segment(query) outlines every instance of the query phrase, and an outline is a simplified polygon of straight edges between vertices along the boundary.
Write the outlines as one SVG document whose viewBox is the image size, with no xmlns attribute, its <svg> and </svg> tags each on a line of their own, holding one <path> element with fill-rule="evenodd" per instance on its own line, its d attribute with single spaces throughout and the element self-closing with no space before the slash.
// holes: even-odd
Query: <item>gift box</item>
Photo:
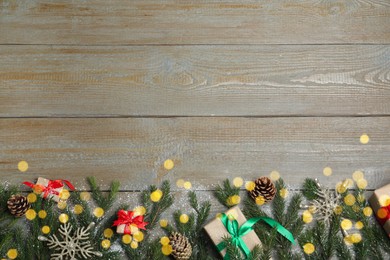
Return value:
<svg viewBox="0 0 390 260">
<path fill-rule="evenodd" d="M 147 229 L 145 227 L 148 223 L 144 221 L 144 216 L 142 215 L 138 215 L 133 211 L 119 210 L 117 214 L 118 218 L 118 219 L 114 221 L 113 226 L 117 226 L 116 232 L 119 234 L 132 234 L 137 233 L 140 229 L 145 230 Z"/>
<path fill-rule="evenodd" d="M 385 231 L 389 236 L 390 238 L 390 184 L 375 190 L 372 196 L 370 197 L 369 202 L 377 219 L 379 222 L 383 227 Z"/>
<path fill-rule="evenodd" d="M 35 184 L 28 182 L 24 182 L 22 183 L 32 188 L 36 193 L 40 193 L 43 198 L 51 199 L 59 203 L 61 191 L 63 190 L 64 184 L 66 184 L 71 190 L 75 190 L 73 186 L 69 181 L 65 180 L 51 180 L 40 177 L 39 177 L 36 183 Z"/>
<path fill-rule="evenodd" d="M 221 243 L 225 237 L 231 237 L 231 235 L 228 231 L 220 217 L 218 217 L 203 227 L 207 233 L 220 252 L 221 256 L 225 256 L 226 252 L 226 248 L 222 248 Z M 230 222 L 234 218 L 238 223 L 240 228 L 247 220 L 239 208 L 236 206 L 225 212 L 225 217 L 226 215 L 229 219 Z M 261 245 L 261 241 L 253 230 L 252 230 L 245 235 L 241 237 L 247 248 L 248 248 L 251 252 L 256 245 Z"/>
</svg>

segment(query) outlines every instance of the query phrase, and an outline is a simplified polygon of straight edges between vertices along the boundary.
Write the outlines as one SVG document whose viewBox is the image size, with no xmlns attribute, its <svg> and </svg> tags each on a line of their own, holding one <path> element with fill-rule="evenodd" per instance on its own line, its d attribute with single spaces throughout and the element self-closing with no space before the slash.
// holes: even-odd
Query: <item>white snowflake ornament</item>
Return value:
<svg viewBox="0 0 390 260">
<path fill-rule="evenodd" d="M 313 209 L 312 213 L 315 213 L 318 221 L 322 221 L 328 224 L 336 210 L 340 205 L 341 196 L 335 191 L 330 190 L 321 186 L 317 179 L 315 179 L 318 190 L 315 194 L 319 197 L 311 201 L 310 205 L 304 205 L 300 207 L 305 208 L 311 208 Z"/>
<path fill-rule="evenodd" d="M 47 244 L 50 249 L 54 249 L 55 253 L 51 254 L 51 260 L 63 260 L 92 259 L 93 255 L 94 256 L 102 257 L 102 253 L 94 250 L 95 249 L 91 246 L 91 242 L 89 238 L 91 228 L 96 224 L 93 222 L 86 227 L 77 228 L 75 232 L 72 232 L 73 228 L 70 223 L 65 223 L 60 225 L 59 231 L 61 235 L 61 240 L 57 238 L 54 234 L 47 237 L 43 236 L 39 236 L 37 240 L 48 242 Z"/>
</svg>

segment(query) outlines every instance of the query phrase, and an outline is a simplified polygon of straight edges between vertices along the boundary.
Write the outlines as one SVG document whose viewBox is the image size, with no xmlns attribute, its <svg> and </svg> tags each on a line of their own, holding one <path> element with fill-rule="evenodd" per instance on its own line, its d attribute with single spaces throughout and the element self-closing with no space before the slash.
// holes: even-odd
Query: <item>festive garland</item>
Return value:
<svg viewBox="0 0 390 260">
<path fill-rule="evenodd" d="M 174 201 L 169 182 L 165 181 L 158 187 L 153 185 L 141 192 L 139 206 L 131 209 L 126 204 L 116 205 L 120 183 L 114 181 L 108 193 L 102 192 L 93 177 L 86 178 L 92 192 L 78 192 L 69 181 L 40 179 L 35 183 L 24 182 L 33 191 L 25 196 L 20 194 L 20 187 L 0 186 L 0 258 L 13 259 L 125 259 L 165 259 L 170 256 L 176 259 L 218 259 L 218 248 L 224 252 L 224 259 L 317 259 L 328 259 L 335 257 L 342 259 L 388 259 L 390 250 L 390 240 L 376 220 L 365 196 L 365 180 L 361 176 L 354 181 L 349 179 L 339 183 L 336 189 L 328 189 L 321 186 L 317 180 L 306 179 L 300 192 L 296 191 L 290 196 L 289 191 L 283 180 L 279 179 L 274 183 L 265 176 L 245 184 L 246 192 L 242 190 L 243 181 L 239 178 L 231 182 L 227 180 L 217 187 L 214 194 L 216 199 L 227 208 L 241 207 L 244 214 L 249 220 L 240 227 L 236 219 L 229 219 L 230 215 L 224 213 L 218 217 L 230 235 L 221 237 L 218 245 L 212 243 L 204 228 L 209 218 L 211 207 L 210 201 L 199 202 L 196 192 L 188 191 L 188 203 L 191 208 L 191 213 L 175 210 L 171 222 L 161 218 L 162 214 L 173 205 Z M 261 242 L 248 251 L 241 240 L 252 228 Z M 166 235 L 161 235 L 160 227 Z M 67 185 L 71 191 L 65 189 Z"/>
</svg>

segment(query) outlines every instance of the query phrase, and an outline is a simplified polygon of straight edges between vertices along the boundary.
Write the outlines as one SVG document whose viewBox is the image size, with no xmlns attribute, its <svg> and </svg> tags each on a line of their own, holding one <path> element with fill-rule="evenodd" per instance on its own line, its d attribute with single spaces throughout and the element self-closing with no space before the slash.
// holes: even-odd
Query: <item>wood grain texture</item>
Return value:
<svg viewBox="0 0 390 260">
<path fill-rule="evenodd" d="M 20 117 L 63 116 L 72 117 L 95 116 L 274 116 L 296 115 L 313 116 L 344 115 L 390 115 L 390 46 L 313 46 L 307 45 L 291 46 L 144 46 L 122 47 L 10 46 L 0 46 L 0 117 Z"/>
<path fill-rule="evenodd" d="M 371 188 L 390 182 L 390 168 L 388 162 L 390 154 L 390 117 L 362 118 L 185 118 L 73 119 L 0 119 L 0 180 L 15 183 L 40 176 L 50 178 L 66 178 L 78 185 L 83 185 L 85 176 L 95 176 L 104 182 L 119 179 L 126 190 L 143 189 L 149 185 L 167 179 L 173 182 L 180 178 L 190 181 L 196 190 L 213 189 L 214 185 L 226 178 L 241 176 L 246 180 L 251 180 L 259 176 L 267 175 L 273 170 L 279 171 L 291 188 L 299 188 L 306 177 L 317 177 L 326 184 L 333 185 L 337 182 L 350 177 L 355 170 L 363 170 Z M 26 160 L 31 165 L 27 173 L 19 173 L 16 167 L 19 160 Z M 164 160 L 173 159 L 176 165 L 172 171 L 167 171 L 162 167 Z M 359 143 L 359 138 L 362 133 L 368 133 L 372 141 L 365 145 Z M 327 165 L 333 169 L 332 177 L 324 177 L 322 171 Z"/>
<path fill-rule="evenodd" d="M 136 0 L 130 1 L 112 0 L 70 1 L 60 0 L 42 1 L 0 0 L 0 44 L 79 44 L 83 45 L 166 44 L 257 44 L 348 43 L 390 43 L 390 2 L 386 0 L 368 0 L 334 1 L 308 0 L 294 2 L 286 0 L 276 1 L 233 1 L 203 0 L 199 1 L 181 0 L 158 1 L 154 0 Z"/>
</svg>

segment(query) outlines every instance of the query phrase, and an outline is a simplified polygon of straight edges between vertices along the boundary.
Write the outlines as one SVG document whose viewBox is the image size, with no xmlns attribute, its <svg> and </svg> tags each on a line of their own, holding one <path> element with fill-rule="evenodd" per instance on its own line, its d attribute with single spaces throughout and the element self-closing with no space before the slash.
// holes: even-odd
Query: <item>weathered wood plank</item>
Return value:
<svg viewBox="0 0 390 260">
<path fill-rule="evenodd" d="M 112 45 L 135 44 L 253 44 L 352 43 L 390 43 L 390 4 L 388 0 L 319 1 L 307 0 L 296 3 L 287 0 L 279 1 L 220 1 L 216 0 L 198 1 L 190 1 L 172 0 L 168 1 L 144 0 L 124 1 L 118 0 L 68 1 L 60 0 L 41 1 L 37 0 L 25 1 L 0 0 L 0 44 L 81 44 L 85 45 L 102 44 Z"/>
<path fill-rule="evenodd" d="M 190 181 L 197 190 L 212 189 L 215 184 L 227 178 L 241 176 L 246 180 L 250 180 L 258 176 L 267 175 L 273 170 L 277 170 L 293 188 L 299 188 L 305 177 L 316 177 L 330 185 L 351 176 L 354 171 L 361 170 L 365 172 L 370 188 L 390 182 L 390 168 L 388 162 L 390 154 L 390 117 L 362 118 L 357 117 L 347 118 L 193 118 L 181 118 L 75 119 L 0 119 L 0 180 L 14 183 L 40 176 L 51 178 L 66 178 L 81 186 L 86 176 L 95 176 L 101 180 L 119 179 L 126 190 L 141 189 L 152 183 L 167 179 L 173 182 L 180 178 Z M 31 165 L 27 173 L 18 173 L 16 165 L 21 160 L 26 160 Z M 163 170 L 163 161 L 169 158 L 173 159 L 176 165 L 172 171 Z M 372 140 L 365 146 L 358 141 L 362 133 L 368 133 Z M 322 171 L 327 165 L 333 169 L 333 177 L 324 177 Z"/>
<path fill-rule="evenodd" d="M 0 46 L 0 117 L 33 116 L 177 116 L 194 116 L 215 115 L 220 116 L 327 115 L 390 115 L 390 46 L 290 46 L 146 46 L 118 47 L 12 46 Z"/>
</svg>

